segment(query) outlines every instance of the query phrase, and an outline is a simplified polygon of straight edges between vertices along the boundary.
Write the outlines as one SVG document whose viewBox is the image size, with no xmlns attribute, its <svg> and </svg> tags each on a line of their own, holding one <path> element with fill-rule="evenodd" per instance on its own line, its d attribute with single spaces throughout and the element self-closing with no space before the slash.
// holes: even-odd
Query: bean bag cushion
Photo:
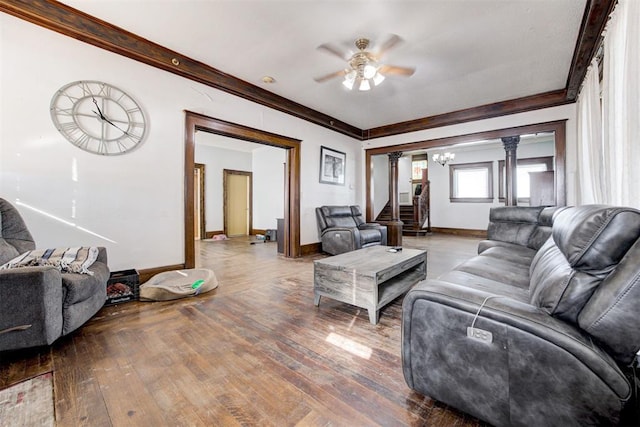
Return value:
<svg viewBox="0 0 640 427">
<path fill-rule="evenodd" d="M 213 271 L 206 269 L 188 269 L 186 270 L 179 270 L 160 273 L 154 276 L 148 281 L 140 286 L 140 293 L 139 297 L 140 301 L 162 301 L 171 300 L 194 296 L 213 290 L 218 287 L 218 281 Z"/>
</svg>

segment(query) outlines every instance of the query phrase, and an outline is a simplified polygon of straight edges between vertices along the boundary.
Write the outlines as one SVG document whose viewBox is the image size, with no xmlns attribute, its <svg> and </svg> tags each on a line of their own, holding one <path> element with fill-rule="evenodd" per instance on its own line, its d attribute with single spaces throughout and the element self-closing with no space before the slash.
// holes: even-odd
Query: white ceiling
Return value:
<svg viewBox="0 0 640 427">
<path fill-rule="evenodd" d="M 365 129 L 412 120 L 565 88 L 585 6 L 586 0 L 377 0 L 364 1 L 320 0 L 62 0 L 67 4 L 217 69 L 359 128 Z M 342 86 L 340 77 L 320 85 L 312 79 L 346 67 L 346 63 L 316 47 L 326 42 L 353 51 L 355 38 L 364 37 L 372 39 L 372 51 L 392 33 L 404 40 L 381 59 L 383 63 L 417 68 L 412 77 L 389 76 L 382 84 L 368 92 L 348 91 Z M 266 75 L 274 77 L 276 84 L 264 84 L 261 78 Z"/>
</svg>

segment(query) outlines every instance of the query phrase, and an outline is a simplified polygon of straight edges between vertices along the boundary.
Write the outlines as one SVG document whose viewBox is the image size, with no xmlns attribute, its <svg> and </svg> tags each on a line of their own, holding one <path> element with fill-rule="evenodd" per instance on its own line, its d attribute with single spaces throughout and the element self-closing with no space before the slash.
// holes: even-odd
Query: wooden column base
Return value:
<svg viewBox="0 0 640 427">
<path fill-rule="evenodd" d="M 402 234 L 403 222 L 400 220 L 393 220 L 386 223 L 387 229 L 387 246 L 402 246 Z"/>
</svg>

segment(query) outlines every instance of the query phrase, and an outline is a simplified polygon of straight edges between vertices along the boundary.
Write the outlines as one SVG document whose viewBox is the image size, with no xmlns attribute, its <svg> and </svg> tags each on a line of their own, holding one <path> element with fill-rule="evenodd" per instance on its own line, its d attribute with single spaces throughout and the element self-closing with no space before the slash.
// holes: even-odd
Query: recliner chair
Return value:
<svg viewBox="0 0 640 427">
<path fill-rule="evenodd" d="M 323 206 L 316 209 L 316 213 L 318 229 L 323 251 L 333 255 L 337 255 L 343 253 L 375 245 L 387 245 L 387 230 L 386 226 L 375 223 L 366 223 L 359 206 L 355 205 L 353 206 Z"/>
<path fill-rule="evenodd" d="M 107 263 L 106 248 L 99 247 L 97 260 L 88 268 L 94 275 L 62 272 L 52 266 L 32 266 L 0 270 L 0 351 L 11 350 L 51 344 L 57 339 L 74 331 L 92 317 L 106 302 L 106 285 L 110 275 Z M 17 209 L 4 199 L 0 199 L 0 266 L 21 254 L 35 249 L 35 243 L 31 235 Z"/>
</svg>

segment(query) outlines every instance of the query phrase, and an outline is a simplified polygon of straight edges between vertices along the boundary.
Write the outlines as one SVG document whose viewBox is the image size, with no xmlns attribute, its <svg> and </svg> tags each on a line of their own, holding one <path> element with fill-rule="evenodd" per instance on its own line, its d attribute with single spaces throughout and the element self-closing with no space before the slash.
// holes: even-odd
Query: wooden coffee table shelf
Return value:
<svg viewBox="0 0 640 427">
<path fill-rule="evenodd" d="M 315 261 L 314 266 L 314 304 L 318 306 L 322 296 L 357 306 L 368 310 L 370 322 L 375 325 L 378 321 L 380 309 L 407 291 L 418 282 L 426 278 L 427 254 L 425 250 L 407 249 L 394 253 L 387 251 L 391 248 L 385 246 L 374 246 Z"/>
</svg>

